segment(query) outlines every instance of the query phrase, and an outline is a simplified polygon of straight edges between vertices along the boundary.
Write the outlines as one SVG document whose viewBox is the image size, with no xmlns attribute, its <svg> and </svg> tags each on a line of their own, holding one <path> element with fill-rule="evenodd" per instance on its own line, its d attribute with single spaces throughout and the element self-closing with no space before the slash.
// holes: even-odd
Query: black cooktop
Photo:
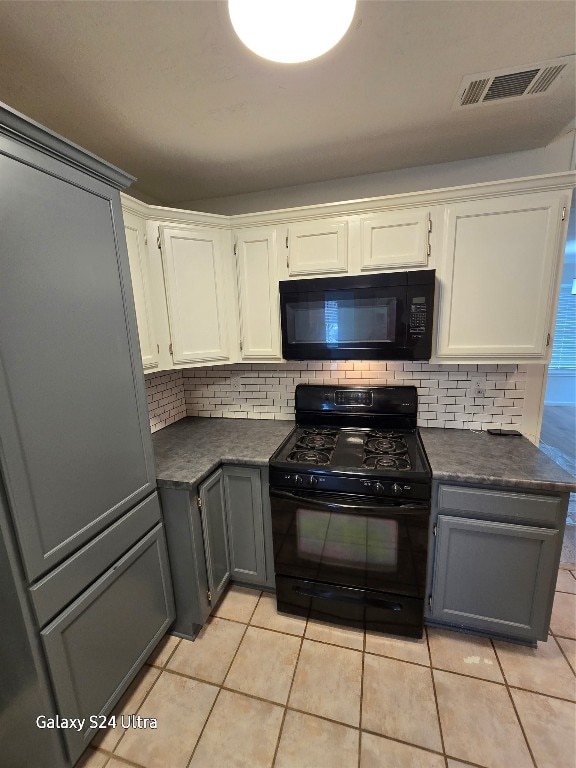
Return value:
<svg viewBox="0 0 576 768">
<path fill-rule="evenodd" d="M 307 425 L 295 429 L 269 461 L 271 466 L 296 472 L 301 471 L 351 473 L 368 477 L 408 477 L 412 479 L 427 479 L 430 471 L 416 430 L 395 430 L 348 427 L 335 428 Z"/>
</svg>

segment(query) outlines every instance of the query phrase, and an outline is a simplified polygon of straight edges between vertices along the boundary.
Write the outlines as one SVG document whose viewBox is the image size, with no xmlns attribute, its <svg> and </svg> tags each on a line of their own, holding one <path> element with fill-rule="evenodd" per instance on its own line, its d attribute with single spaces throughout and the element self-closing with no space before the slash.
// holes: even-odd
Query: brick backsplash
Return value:
<svg viewBox="0 0 576 768">
<path fill-rule="evenodd" d="M 182 370 L 177 371 L 159 372 L 145 375 L 145 381 L 151 431 L 154 432 L 186 416 L 186 407 Z"/>
<path fill-rule="evenodd" d="M 497 364 L 437 365 L 425 363 L 354 361 L 310 362 L 268 364 L 242 364 L 189 369 L 170 374 L 155 374 L 159 378 L 166 376 L 182 376 L 187 416 L 288 420 L 294 417 L 294 390 L 297 383 L 326 384 L 351 386 L 414 385 L 418 388 L 419 402 L 418 425 L 450 428 L 483 429 L 496 426 L 518 426 L 522 419 L 526 373 L 525 366 Z M 471 377 L 484 379 L 486 387 L 486 396 L 478 398 L 470 397 Z M 153 402 L 163 403 L 162 397 Z"/>
</svg>

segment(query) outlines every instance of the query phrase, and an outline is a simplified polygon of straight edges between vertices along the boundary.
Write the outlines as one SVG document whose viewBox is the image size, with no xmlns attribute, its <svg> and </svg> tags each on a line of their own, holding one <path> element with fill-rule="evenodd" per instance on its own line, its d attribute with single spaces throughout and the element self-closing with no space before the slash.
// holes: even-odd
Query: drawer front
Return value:
<svg viewBox="0 0 576 768">
<path fill-rule="evenodd" d="M 158 496 L 155 492 L 53 571 L 29 590 L 39 623 L 41 628 L 94 581 L 162 518 Z"/>
<path fill-rule="evenodd" d="M 491 519 L 530 525 L 538 524 L 547 527 L 554 527 L 560 522 L 560 518 L 563 511 L 563 499 L 556 497 L 469 488 L 444 485 L 439 485 L 438 504 L 439 511 L 461 512 L 465 516 L 474 516 L 486 519 Z"/>
<path fill-rule="evenodd" d="M 90 716 L 109 713 L 175 617 L 167 556 L 162 526 L 158 525 L 49 625 L 41 633 L 54 690 L 59 716 L 69 718 L 86 718 L 82 731 L 68 729 L 63 733 L 72 762 L 77 759 L 97 732 L 90 725 Z"/>
</svg>

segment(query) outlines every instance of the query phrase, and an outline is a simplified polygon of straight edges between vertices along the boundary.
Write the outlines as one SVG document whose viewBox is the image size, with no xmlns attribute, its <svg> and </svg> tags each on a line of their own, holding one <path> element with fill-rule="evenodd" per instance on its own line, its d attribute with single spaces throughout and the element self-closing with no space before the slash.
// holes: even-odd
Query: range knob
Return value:
<svg viewBox="0 0 576 768">
<path fill-rule="evenodd" d="M 312 487 L 314 487 L 318 485 L 318 479 L 316 476 L 312 475 L 309 479 L 309 485 Z"/>
<path fill-rule="evenodd" d="M 379 494 L 383 494 L 385 491 L 385 487 L 380 482 L 376 482 L 372 485 L 372 489 L 374 493 Z"/>
<path fill-rule="evenodd" d="M 299 475 L 297 474 L 293 476 L 293 481 L 296 486 L 301 486 L 303 483 L 303 478 Z"/>
<path fill-rule="evenodd" d="M 403 491 L 402 486 L 397 483 L 394 483 L 391 487 L 391 493 L 396 496 L 401 495 Z"/>
</svg>

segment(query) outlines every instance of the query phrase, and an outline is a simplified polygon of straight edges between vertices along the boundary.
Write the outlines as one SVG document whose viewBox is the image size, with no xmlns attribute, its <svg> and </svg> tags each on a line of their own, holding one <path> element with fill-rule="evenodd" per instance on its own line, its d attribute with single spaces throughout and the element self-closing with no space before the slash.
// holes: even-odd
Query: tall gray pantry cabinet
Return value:
<svg viewBox="0 0 576 768">
<path fill-rule="evenodd" d="M 0 104 L 0 576 L 0 595 L 3 617 L 0 639 L 0 763 L 8 768 L 56 768 L 74 764 L 95 733 L 89 716 L 109 713 L 175 616 L 162 520 L 158 498 L 119 193 L 132 180 L 129 176 Z M 36 727 L 36 716 L 87 718 L 83 730 L 43 731 Z"/>
</svg>

